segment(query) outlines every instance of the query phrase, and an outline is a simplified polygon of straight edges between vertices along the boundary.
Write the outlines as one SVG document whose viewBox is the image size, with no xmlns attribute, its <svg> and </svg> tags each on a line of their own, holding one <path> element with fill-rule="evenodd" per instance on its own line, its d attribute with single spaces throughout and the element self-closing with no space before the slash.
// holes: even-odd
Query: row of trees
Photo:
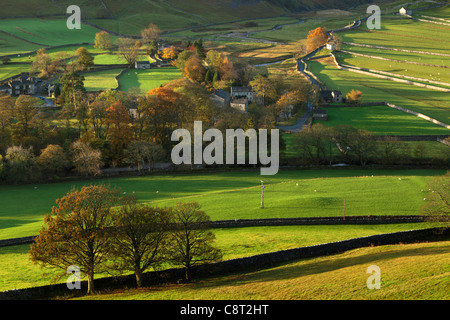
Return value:
<svg viewBox="0 0 450 320">
<path fill-rule="evenodd" d="M 369 131 L 355 128 L 349 125 L 341 125 L 334 127 L 327 127 L 319 123 L 303 130 L 297 134 L 295 145 L 300 163 L 317 165 L 324 164 L 330 164 L 337 160 L 344 161 L 347 163 L 356 163 L 362 166 L 366 166 L 370 162 L 386 165 L 407 163 L 412 157 L 422 159 L 426 157 L 424 143 L 419 143 L 413 148 L 405 142 L 399 140 L 395 137 L 386 137 L 379 139 L 376 135 Z"/>
<path fill-rule="evenodd" d="M 51 214 L 45 216 L 44 224 L 30 249 L 30 257 L 33 262 L 44 267 L 55 267 L 62 270 L 61 276 L 67 275 L 66 271 L 69 266 L 77 266 L 86 277 L 88 282 L 88 293 L 94 292 L 94 275 L 98 273 L 108 273 L 114 275 L 131 272 L 135 274 L 137 287 L 143 286 L 143 273 L 148 270 L 155 270 L 169 264 L 184 267 L 186 281 L 191 281 L 191 268 L 197 264 L 221 260 L 221 251 L 214 246 L 215 235 L 208 229 L 209 218 L 196 202 L 180 203 L 173 207 L 167 208 L 148 207 L 137 203 L 136 197 L 123 197 L 119 190 L 102 185 L 83 187 L 79 190 L 74 189 L 65 196 L 57 200 Z"/>
</svg>

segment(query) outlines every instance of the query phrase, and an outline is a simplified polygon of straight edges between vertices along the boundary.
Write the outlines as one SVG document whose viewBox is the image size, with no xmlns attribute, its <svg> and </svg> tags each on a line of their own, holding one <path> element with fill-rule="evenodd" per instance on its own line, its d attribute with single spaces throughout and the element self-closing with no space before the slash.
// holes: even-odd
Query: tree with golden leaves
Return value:
<svg viewBox="0 0 450 320">
<path fill-rule="evenodd" d="M 120 203 L 118 192 L 103 185 L 83 186 L 80 190 L 73 189 L 65 196 L 56 200 L 57 206 L 53 206 L 51 215 L 45 215 L 44 224 L 30 249 L 30 257 L 33 262 L 44 267 L 52 266 L 62 270 L 61 276 L 67 275 L 66 271 L 69 266 L 76 266 L 80 268 L 81 273 L 87 277 L 88 285 L 87 294 L 94 292 L 94 273 L 105 272 L 107 258 L 112 245 L 111 229 L 113 225 L 111 209 Z"/>
<path fill-rule="evenodd" d="M 320 47 L 321 46 L 326 44 L 328 40 L 328 36 L 325 28 L 319 27 L 315 29 L 310 31 L 309 32 L 307 38 L 306 46 L 307 52 L 310 52 Z"/>
</svg>

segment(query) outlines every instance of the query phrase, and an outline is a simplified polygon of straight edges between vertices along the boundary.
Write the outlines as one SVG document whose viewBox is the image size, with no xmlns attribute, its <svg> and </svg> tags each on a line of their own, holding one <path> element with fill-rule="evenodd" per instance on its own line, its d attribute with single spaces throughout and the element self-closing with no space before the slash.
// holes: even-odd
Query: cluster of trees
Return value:
<svg viewBox="0 0 450 320">
<path fill-rule="evenodd" d="M 55 76 L 58 77 L 59 75 L 71 72 L 77 72 L 89 70 L 94 64 L 94 56 L 84 47 L 80 47 L 71 55 L 70 53 L 61 51 L 56 53 L 53 57 L 43 48 L 38 50 L 35 59 L 30 66 L 30 72 L 42 79 L 49 79 Z"/>
<path fill-rule="evenodd" d="M 425 156 L 425 144 L 419 143 L 413 148 L 405 142 L 399 140 L 395 137 L 386 137 L 380 139 L 370 131 L 361 129 L 357 129 L 349 125 L 341 125 L 334 127 L 327 127 L 319 123 L 312 126 L 301 131 L 297 135 L 295 146 L 298 151 L 298 159 L 301 164 L 315 165 L 326 164 L 330 164 L 336 161 L 342 161 L 346 163 L 356 163 L 362 166 L 366 166 L 369 162 L 386 165 L 397 164 L 405 164 L 410 162 L 413 156 L 422 160 Z"/>
<path fill-rule="evenodd" d="M 137 287 L 143 286 L 143 273 L 148 270 L 155 270 L 162 266 L 170 264 L 184 267 L 186 281 L 190 281 L 192 267 L 198 264 L 221 260 L 222 252 L 214 246 L 215 235 L 208 229 L 209 217 L 196 202 L 180 203 L 173 207 L 167 208 L 150 207 L 138 203 L 135 197 L 123 196 L 120 191 L 103 185 L 83 186 L 80 190 L 74 189 L 65 196 L 57 200 L 51 214 L 45 216 L 44 224 L 30 249 L 30 257 L 33 262 L 44 267 L 56 267 L 62 270 L 61 276 L 67 275 L 66 271 L 69 266 L 77 266 L 88 280 L 88 293 L 94 292 L 94 274 L 99 273 L 119 274 L 131 272 L 135 274 Z"/>
</svg>

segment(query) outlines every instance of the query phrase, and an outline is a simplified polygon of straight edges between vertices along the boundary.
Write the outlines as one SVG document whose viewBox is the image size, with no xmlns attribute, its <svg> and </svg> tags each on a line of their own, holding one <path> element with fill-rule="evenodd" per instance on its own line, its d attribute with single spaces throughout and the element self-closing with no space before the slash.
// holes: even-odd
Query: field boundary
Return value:
<svg viewBox="0 0 450 320">
<path fill-rule="evenodd" d="M 192 268 L 192 275 L 196 278 L 205 278 L 241 272 L 250 272 L 278 266 L 283 263 L 299 260 L 342 253 L 351 250 L 365 247 L 402 244 L 433 241 L 444 241 L 450 238 L 450 229 L 428 228 L 362 237 L 322 244 L 265 253 L 246 257 L 199 265 Z M 87 281 L 81 281 L 81 290 L 68 290 L 66 283 L 34 287 L 0 292 L 0 300 L 43 299 L 49 299 L 66 296 L 81 296 L 85 294 L 87 286 Z M 175 283 L 184 278 L 185 269 L 179 268 L 160 271 L 150 271 L 143 274 L 143 285 L 155 285 L 165 283 Z M 122 276 L 101 278 L 94 281 L 97 290 L 105 290 L 129 288 L 137 287 L 134 274 Z"/>
<path fill-rule="evenodd" d="M 210 228 L 237 228 L 246 227 L 269 226 L 309 225 L 355 225 L 378 224 L 418 223 L 423 222 L 427 219 L 423 216 L 417 215 L 403 215 L 381 216 L 369 215 L 367 216 L 319 217 L 289 218 L 247 219 L 223 220 L 212 221 L 208 223 Z M 0 247 L 12 246 L 26 244 L 32 244 L 37 235 L 24 237 L 0 240 Z"/>
</svg>

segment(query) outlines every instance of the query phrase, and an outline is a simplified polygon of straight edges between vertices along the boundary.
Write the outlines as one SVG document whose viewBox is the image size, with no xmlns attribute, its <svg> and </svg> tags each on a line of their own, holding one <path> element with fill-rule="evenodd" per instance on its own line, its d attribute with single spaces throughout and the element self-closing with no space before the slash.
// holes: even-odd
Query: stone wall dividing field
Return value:
<svg viewBox="0 0 450 320">
<path fill-rule="evenodd" d="M 346 251 L 364 247 L 412 243 L 427 241 L 440 241 L 450 239 L 450 230 L 443 231 L 436 228 L 430 228 L 369 236 L 334 242 L 267 253 L 241 258 L 228 260 L 196 266 L 192 270 L 192 277 L 201 278 L 220 276 L 238 272 L 248 272 L 276 266 L 282 263 L 303 259 L 338 254 Z M 80 290 L 68 290 L 66 283 L 0 292 L 0 300 L 48 299 L 67 296 L 80 296 L 85 294 L 88 282 L 82 281 Z M 182 281 L 185 272 L 181 267 L 162 271 L 146 272 L 143 276 L 143 285 L 155 285 L 163 283 L 174 283 Z M 136 287 L 134 274 L 129 276 L 106 277 L 95 280 L 95 290 L 105 290 L 129 288 Z"/>
</svg>

